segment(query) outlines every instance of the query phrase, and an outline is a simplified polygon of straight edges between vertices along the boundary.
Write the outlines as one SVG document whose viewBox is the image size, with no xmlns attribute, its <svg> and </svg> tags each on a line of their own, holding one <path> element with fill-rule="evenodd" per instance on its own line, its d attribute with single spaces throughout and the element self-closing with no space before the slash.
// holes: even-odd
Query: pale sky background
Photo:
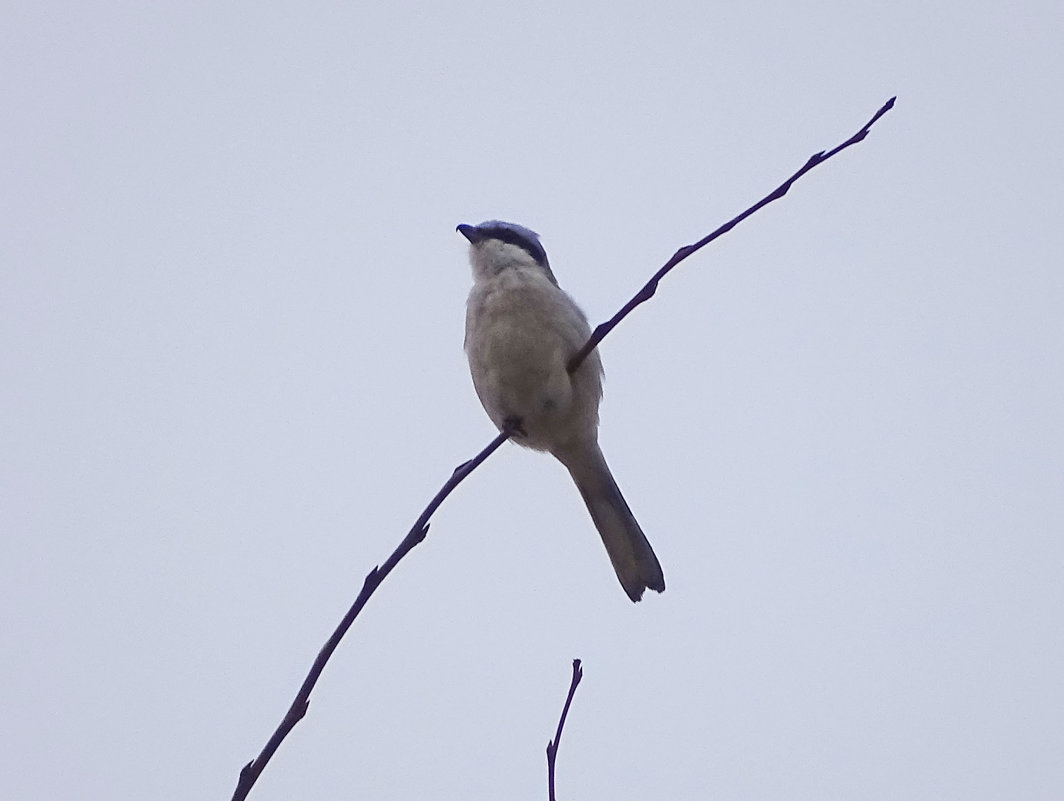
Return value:
<svg viewBox="0 0 1064 801">
<path fill-rule="evenodd" d="M 1060 799 L 1064 797 L 1064 280 L 1061 255 L 1064 4 L 1046 3 L 897 3 L 287 4 L 6 2 L 0 27 L 0 641 L 0 795 L 7 799 L 229 799 L 240 767 L 260 750 L 370 567 L 383 561 L 455 466 L 478 451 L 495 433 L 474 395 L 461 346 L 469 270 L 457 223 L 510 218 L 540 231 L 558 278 L 597 323 L 611 315 L 677 247 L 695 240 L 769 191 L 814 153 L 847 139 L 893 94 L 899 101 L 866 140 L 804 178 L 791 193 L 685 264 L 601 346 L 607 374 L 601 444 L 664 568 L 669 590 L 634 606 L 625 598 L 569 476 L 551 458 L 507 446 L 475 473 L 436 514 L 429 537 L 380 589 L 329 665 L 302 721 L 252 791 L 252 799 L 546 799 L 545 756 L 577 656 L 587 670 L 563 739 L 557 783 L 561 799 Z"/>
</svg>

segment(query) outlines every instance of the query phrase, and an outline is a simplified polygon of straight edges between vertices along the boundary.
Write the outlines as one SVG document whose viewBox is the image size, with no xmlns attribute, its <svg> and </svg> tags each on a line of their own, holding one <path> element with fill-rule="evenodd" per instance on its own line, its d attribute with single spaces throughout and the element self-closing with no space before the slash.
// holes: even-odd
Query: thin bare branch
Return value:
<svg viewBox="0 0 1064 801">
<path fill-rule="evenodd" d="M 366 576 L 362 589 L 345 616 L 320 651 L 289 709 L 258 756 L 242 767 L 232 801 L 243 801 L 282 742 L 307 712 L 311 693 L 332 654 L 371 596 L 397 564 L 427 535 L 430 517 L 454 488 L 512 435 L 522 433 L 518 421 L 502 431 L 475 457 L 459 466 L 428 505 L 396 549 L 381 566 L 375 568 Z M 785 195 L 796 180 L 819 164 L 866 137 L 872 125 L 895 105 L 892 97 L 853 137 L 829 151 L 815 154 L 795 173 L 769 195 L 695 244 L 682 247 L 614 317 L 597 327 L 588 341 L 570 360 L 566 368 L 572 373 L 607 334 L 637 306 L 653 296 L 661 279 L 679 263 L 769 203 Z M 554 783 L 555 763 L 565 719 L 582 675 L 579 659 L 573 661 L 573 679 L 559 722 L 555 738 L 547 747 L 550 800 L 555 801 Z"/>
<path fill-rule="evenodd" d="M 569 373 L 573 373 L 593 349 L 636 307 L 655 295 L 660 280 L 678 264 L 771 202 L 784 196 L 795 181 L 814 168 L 843 150 L 863 140 L 868 134 L 873 124 L 894 106 L 896 97 L 891 97 L 860 130 L 849 139 L 827 152 L 822 151 L 812 155 L 802 167 L 768 195 L 694 244 L 681 247 L 623 307 L 609 320 L 595 328 L 590 338 L 570 360 L 567 367 Z"/>
<path fill-rule="evenodd" d="M 384 563 L 370 571 L 357 598 L 333 633 L 322 647 L 288 711 L 258 756 L 242 768 L 232 801 L 241 801 L 246 798 L 262 771 L 281 743 L 306 713 L 309 706 L 309 697 L 323 670 L 339 643 L 376 589 L 398 563 L 427 535 L 431 516 L 453 489 L 510 437 L 513 430 L 505 428 L 474 458 L 458 466 L 447 481 L 421 514 L 408 533 Z"/>
<path fill-rule="evenodd" d="M 548 779 L 549 801 L 556 801 L 555 788 L 555 768 L 557 753 L 559 747 L 563 729 L 569 709 L 583 674 L 580 659 L 574 659 L 573 663 L 571 684 L 562 710 L 554 739 L 548 742 L 546 750 L 548 766 Z"/>
</svg>

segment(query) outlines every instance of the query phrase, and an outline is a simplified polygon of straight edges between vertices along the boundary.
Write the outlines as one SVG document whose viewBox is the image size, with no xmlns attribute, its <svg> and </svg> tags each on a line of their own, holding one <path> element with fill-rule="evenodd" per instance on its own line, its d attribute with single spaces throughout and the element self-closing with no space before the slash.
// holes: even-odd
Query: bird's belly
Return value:
<svg viewBox="0 0 1064 801">
<path fill-rule="evenodd" d="M 483 344 L 478 353 L 470 353 L 475 388 L 490 418 L 500 429 L 511 420 L 519 420 L 526 436 L 520 440 L 522 444 L 541 450 L 549 450 L 560 440 L 567 439 L 572 425 L 573 388 L 571 379 L 565 368 L 569 349 L 556 336 L 529 326 L 522 327 L 519 320 L 512 320 L 496 325 L 491 337 L 480 339 Z"/>
</svg>

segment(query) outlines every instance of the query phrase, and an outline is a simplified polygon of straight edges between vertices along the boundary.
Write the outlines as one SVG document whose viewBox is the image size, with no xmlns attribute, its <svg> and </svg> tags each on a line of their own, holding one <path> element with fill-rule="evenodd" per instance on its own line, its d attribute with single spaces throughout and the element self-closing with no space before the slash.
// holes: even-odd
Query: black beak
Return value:
<svg viewBox="0 0 1064 801">
<path fill-rule="evenodd" d="M 466 224 L 459 224 L 455 229 L 460 233 L 471 243 L 475 243 L 481 240 L 480 231 L 474 226 Z"/>
</svg>

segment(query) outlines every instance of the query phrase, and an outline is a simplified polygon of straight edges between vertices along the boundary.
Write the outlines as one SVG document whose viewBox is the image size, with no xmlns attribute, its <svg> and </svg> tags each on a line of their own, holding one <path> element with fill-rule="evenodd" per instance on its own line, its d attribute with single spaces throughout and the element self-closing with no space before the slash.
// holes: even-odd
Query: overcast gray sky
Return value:
<svg viewBox="0 0 1064 801">
<path fill-rule="evenodd" d="M 812 154 L 850 137 L 890 95 L 900 100 L 866 140 L 804 178 L 791 193 L 679 268 L 601 347 L 607 375 L 600 442 L 664 568 L 669 590 L 634 606 L 625 598 L 569 476 L 549 457 L 505 446 L 440 508 L 429 535 L 369 604 L 321 679 L 307 715 L 265 771 L 253 799 L 545 799 L 545 744 L 553 732 L 575 656 L 586 664 L 558 761 L 559 796 L 570 799 L 1061 799 L 1064 795 L 1064 358 L 1064 276 L 1061 271 L 1063 8 L 1060 3 L 900 3 L 284 4 L 6 3 L 0 28 L 0 579 L 0 794 L 9 799 L 228 799 L 240 767 L 261 748 L 368 570 L 386 557 L 453 468 L 494 436 L 473 392 L 461 346 L 469 270 L 457 223 L 510 218 L 540 231 L 558 278 L 597 323 L 612 314 L 678 246 L 695 240 L 772 189 Z"/>
</svg>

